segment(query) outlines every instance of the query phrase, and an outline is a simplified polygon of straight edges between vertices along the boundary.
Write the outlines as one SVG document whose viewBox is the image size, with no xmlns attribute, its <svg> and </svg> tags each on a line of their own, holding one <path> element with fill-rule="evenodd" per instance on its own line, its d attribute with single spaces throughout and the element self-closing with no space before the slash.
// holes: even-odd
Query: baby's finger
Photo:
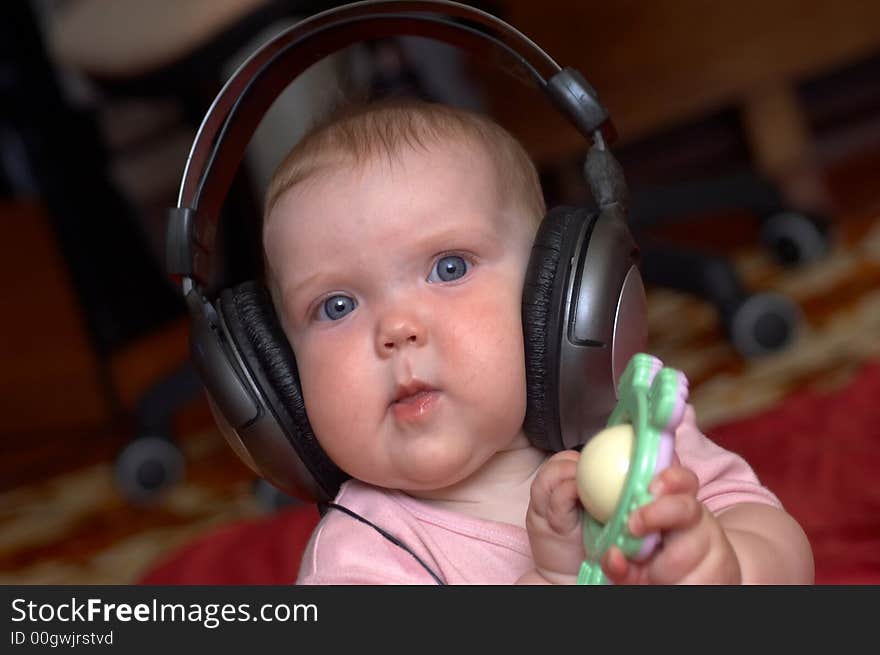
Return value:
<svg viewBox="0 0 880 655">
<path fill-rule="evenodd" d="M 577 454 L 570 450 L 575 456 L 574 460 L 567 454 L 559 453 L 543 464 L 532 484 L 531 491 L 531 501 L 536 511 L 543 516 L 547 516 L 550 510 L 549 506 L 555 492 L 555 487 L 568 480 L 574 480 L 577 472 Z"/>
<path fill-rule="evenodd" d="M 579 526 L 581 509 L 578 497 L 576 481 L 572 478 L 567 478 L 559 481 L 552 490 L 549 501 L 546 518 L 551 528 L 558 533 L 564 534 L 573 530 Z"/>
<path fill-rule="evenodd" d="M 615 584 L 626 584 L 627 574 L 631 567 L 629 562 L 618 547 L 611 546 L 602 558 L 602 569 L 609 581 Z"/>
<path fill-rule="evenodd" d="M 555 461 L 560 460 L 565 460 L 572 461 L 576 463 L 579 459 L 581 453 L 575 450 L 569 449 L 561 451 L 553 455 L 551 459 Z"/>
<path fill-rule="evenodd" d="M 695 473 L 689 469 L 681 466 L 670 466 L 656 475 L 649 487 L 649 491 L 655 495 L 674 494 L 678 493 L 691 494 L 696 494 L 699 488 L 699 481 Z"/>
<path fill-rule="evenodd" d="M 543 485 L 549 489 L 559 478 L 574 477 L 577 471 L 577 465 L 579 454 L 574 451 L 568 450 L 557 453 L 543 463 L 534 480 L 533 486 L 539 486 Z"/>
<path fill-rule="evenodd" d="M 698 523 L 702 514 L 702 506 L 695 496 L 688 494 L 674 494 L 660 496 L 651 502 L 635 510 L 630 514 L 627 526 L 629 531 L 633 536 L 641 537 L 654 532 L 665 532 L 690 528 Z"/>
<path fill-rule="evenodd" d="M 577 473 L 577 462 L 566 459 L 558 459 L 547 464 L 546 469 L 539 474 L 540 484 L 543 485 L 548 496 L 552 496 L 559 485 L 569 482 L 575 482 Z"/>
<path fill-rule="evenodd" d="M 627 559 L 621 550 L 615 546 L 611 546 L 602 558 L 602 567 L 605 575 L 611 583 L 618 585 L 632 585 L 641 583 L 641 567 Z"/>
<path fill-rule="evenodd" d="M 555 486 L 562 480 L 569 478 L 574 478 L 577 474 L 577 453 L 573 451 L 564 451 L 555 455 L 542 464 L 532 483 L 532 495 L 544 495 L 549 496 Z"/>
<path fill-rule="evenodd" d="M 649 565 L 649 577 L 656 584 L 674 584 L 686 582 L 690 574 L 697 569 L 706 556 L 709 548 L 709 540 L 706 531 L 692 530 L 687 532 L 677 533 L 670 535 L 665 539 L 663 547 Z"/>
</svg>

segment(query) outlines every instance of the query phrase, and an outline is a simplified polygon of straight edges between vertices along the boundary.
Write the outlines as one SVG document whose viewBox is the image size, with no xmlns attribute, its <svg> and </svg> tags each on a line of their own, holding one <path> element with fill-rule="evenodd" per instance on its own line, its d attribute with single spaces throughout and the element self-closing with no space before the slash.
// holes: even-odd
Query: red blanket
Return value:
<svg viewBox="0 0 880 655">
<path fill-rule="evenodd" d="M 865 368 L 845 389 L 829 394 L 797 393 L 767 412 L 709 430 L 709 436 L 725 447 L 743 455 L 749 461 L 764 484 L 774 491 L 806 531 L 814 550 L 817 584 L 880 584 L 880 401 L 880 362 Z M 301 554 L 319 515 L 312 506 L 295 506 L 263 519 L 232 524 L 198 539 L 153 568 L 141 579 L 143 584 L 289 584 L 295 579 Z"/>
<path fill-rule="evenodd" d="M 776 493 L 787 509 L 800 523 L 809 537 L 814 553 L 817 584 L 880 584 L 880 361 L 865 368 L 846 388 L 831 394 L 803 393 L 792 396 L 773 409 L 754 417 L 711 429 L 708 434 L 719 444 L 742 455 L 750 462 L 764 484 Z"/>
</svg>

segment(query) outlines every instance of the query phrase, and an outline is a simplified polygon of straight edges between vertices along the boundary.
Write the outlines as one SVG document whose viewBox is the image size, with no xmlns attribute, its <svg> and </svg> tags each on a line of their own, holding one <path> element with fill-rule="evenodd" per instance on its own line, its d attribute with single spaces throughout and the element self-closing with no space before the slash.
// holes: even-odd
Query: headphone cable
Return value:
<svg viewBox="0 0 880 655">
<path fill-rule="evenodd" d="M 336 509 L 365 524 L 376 530 L 379 534 L 392 543 L 408 553 L 428 572 L 437 584 L 443 586 L 446 584 L 418 555 L 400 540 L 378 526 L 344 506 L 332 502 L 322 503 L 325 507 Z"/>
</svg>

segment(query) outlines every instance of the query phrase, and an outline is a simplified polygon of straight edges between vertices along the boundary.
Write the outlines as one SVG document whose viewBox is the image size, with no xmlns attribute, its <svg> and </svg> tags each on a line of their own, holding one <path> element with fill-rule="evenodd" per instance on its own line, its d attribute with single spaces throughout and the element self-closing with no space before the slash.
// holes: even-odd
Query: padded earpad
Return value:
<svg viewBox="0 0 880 655">
<path fill-rule="evenodd" d="M 534 446 L 555 452 L 564 448 L 560 426 L 559 367 L 561 332 L 565 309 L 564 294 L 570 266 L 569 261 L 585 221 L 591 220 L 591 216 L 587 209 L 562 206 L 552 209 L 541 223 L 533 246 L 523 291 L 522 313 L 526 367 L 527 403 L 524 430 Z"/>
<path fill-rule="evenodd" d="M 252 280 L 222 293 L 220 301 L 227 327 L 252 375 L 262 390 L 266 402 L 295 451 L 289 454 L 299 457 L 321 487 L 332 499 L 348 476 L 332 462 L 315 438 L 307 416 L 294 354 L 276 314 L 267 288 Z"/>
</svg>

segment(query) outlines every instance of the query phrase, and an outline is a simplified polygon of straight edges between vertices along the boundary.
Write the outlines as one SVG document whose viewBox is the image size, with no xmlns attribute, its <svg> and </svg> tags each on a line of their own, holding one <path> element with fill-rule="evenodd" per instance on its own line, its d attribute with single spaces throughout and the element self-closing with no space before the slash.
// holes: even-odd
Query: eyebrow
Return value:
<svg viewBox="0 0 880 655">
<path fill-rule="evenodd" d="M 453 248 L 457 247 L 454 242 L 459 241 L 465 241 L 469 242 L 478 241 L 482 243 L 492 243 L 498 240 L 499 234 L 495 231 L 465 226 L 453 226 L 442 229 L 436 232 L 432 232 L 420 238 L 417 236 L 413 243 L 415 248 L 424 248 L 440 242 L 449 241 L 453 243 Z"/>
<path fill-rule="evenodd" d="M 286 297 L 294 298 L 300 294 L 306 289 L 314 284 L 323 277 L 328 277 L 326 273 L 319 271 L 319 272 L 311 274 L 302 281 L 296 284 L 290 291 L 283 294 L 283 297 L 288 298 Z"/>
</svg>

